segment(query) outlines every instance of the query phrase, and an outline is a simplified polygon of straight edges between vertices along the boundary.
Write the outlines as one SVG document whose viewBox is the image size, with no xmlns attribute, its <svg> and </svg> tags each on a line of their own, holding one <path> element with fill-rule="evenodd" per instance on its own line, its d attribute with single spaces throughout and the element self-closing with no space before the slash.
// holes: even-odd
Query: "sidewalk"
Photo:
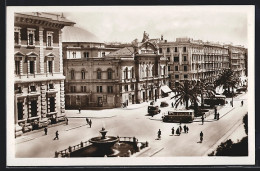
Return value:
<svg viewBox="0 0 260 171">
<path fill-rule="evenodd" d="M 111 109 L 105 109 L 101 111 L 93 110 L 81 110 L 80 114 L 78 110 L 66 110 L 66 117 L 69 118 L 109 118 L 117 116 L 117 112 L 115 110 Z"/>
</svg>

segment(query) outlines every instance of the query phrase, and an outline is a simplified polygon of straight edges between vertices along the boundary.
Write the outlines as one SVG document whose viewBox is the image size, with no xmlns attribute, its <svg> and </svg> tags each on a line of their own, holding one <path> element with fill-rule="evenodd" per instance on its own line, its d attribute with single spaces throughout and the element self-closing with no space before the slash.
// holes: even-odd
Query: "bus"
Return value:
<svg viewBox="0 0 260 171">
<path fill-rule="evenodd" d="M 163 118 L 162 116 L 163 122 L 172 122 L 181 123 L 179 122 L 184 123 L 193 122 L 194 118 L 194 110 L 188 110 L 182 109 L 180 110 L 168 111 L 168 114 L 163 116 Z"/>
<path fill-rule="evenodd" d="M 210 98 L 205 98 L 204 100 L 204 104 L 211 105 L 209 106 L 221 105 L 225 105 L 226 101 L 226 96 L 222 95 L 214 95 L 214 97 Z"/>
</svg>

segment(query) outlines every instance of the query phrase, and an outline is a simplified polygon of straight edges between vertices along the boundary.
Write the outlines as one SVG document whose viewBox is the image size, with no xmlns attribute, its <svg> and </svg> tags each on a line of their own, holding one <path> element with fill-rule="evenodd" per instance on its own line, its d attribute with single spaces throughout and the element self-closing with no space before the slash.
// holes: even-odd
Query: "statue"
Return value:
<svg viewBox="0 0 260 171">
<path fill-rule="evenodd" d="M 148 40 L 149 40 L 149 34 L 144 31 L 142 43 Z"/>
</svg>

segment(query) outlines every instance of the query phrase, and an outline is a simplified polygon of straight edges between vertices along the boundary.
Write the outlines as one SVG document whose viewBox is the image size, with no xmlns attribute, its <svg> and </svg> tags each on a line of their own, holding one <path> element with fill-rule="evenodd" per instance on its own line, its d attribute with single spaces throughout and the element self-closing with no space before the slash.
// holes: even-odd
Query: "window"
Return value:
<svg viewBox="0 0 260 171">
<path fill-rule="evenodd" d="M 173 51 L 177 52 L 177 50 L 178 52 L 177 47 L 173 48 L 176 50 Z"/>
<path fill-rule="evenodd" d="M 179 62 L 179 57 L 174 57 L 174 62 Z"/>
<path fill-rule="evenodd" d="M 76 92 L 76 87 L 74 86 L 70 86 L 70 92 Z"/>
<path fill-rule="evenodd" d="M 55 97 L 51 97 L 49 98 L 50 106 L 49 105 L 50 112 L 55 112 Z"/>
<path fill-rule="evenodd" d="M 131 90 L 134 90 L 134 84 L 131 84 Z"/>
<path fill-rule="evenodd" d="M 81 78 L 84 79 L 85 79 L 85 71 L 83 69 L 81 72 Z"/>
<path fill-rule="evenodd" d="M 184 74 L 184 78 L 188 78 L 188 75 L 186 74 Z"/>
<path fill-rule="evenodd" d="M 107 86 L 107 92 L 109 93 L 113 93 L 113 86 Z"/>
<path fill-rule="evenodd" d="M 187 56 L 183 56 L 183 61 L 187 61 Z"/>
<path fill-rule="evenodd" d="M 32 92 L 36 92 L 36 87 L 34 86 L 30 86 L 31 93 Z"/>
<path fill-rule="evenodd" d="M 29 45 L 33 45 L 33 34 L 29 34 Z"/>
<path fill-rule="evenodd" d="M 18 93 L 22 93 L 22 88 L 20 87 L 18 87 Z"/>
<path fill-rule="evenodd" d="M 168 67 L 168 71 L 170 71 L 171 70 L 169 65 Z"/>
<path fill-rule="evenodd" d="M 36 117 L 37 115 L 37 102 L 38 101 L 34 100 L 32 101 L 31 102 L 31 117 Z"/>
<path fill-rule="evenodd" d="M 19 44 L 19 32 L 14 32 L 14 40 L 15 44 Z"/>
<path fill-rule="evenodd" d="M 85 52 L 83 53 L 84 57 L 84 58 L 88 58 L 89 56 L 89 52 Z"/>
<path fill-rule="evenodd" d="M 34 74 L 35 70 L 34 72 L 34 65 L 35 61 L 29 61 L 30 74 Z"/>
<path fill-rule="evenodd" d="M 97 79 L 101 79 L 101 70 L 99 68 L 97 71 Z"/>
<path fill-rule="evenodd" d="M 105 57 L 105 52 L 102 52 L 102 57 Z"/>
<path fill-rule="evenodd" d="M 73 58 L 76 58 L 76 52 L 74 52 L 76 51 L 72 52 Z"/>
<path fill-rule="evenodd" d="M 18 102 L 17 104 L 18 116 L 18 120 L 22 120 L 23 118 L 23 103 L 22 102 Z"/>
<path fill-rule="evenodd" d="M 86 86 L 81 86 L 81 92 L 86 92 Z"/>
<path fill-rule="evenodd" d="M 170 61 L 170 57 L 167 57 L 167 60 Z"/>
<path fill-rule="evenodd" d="M 183 52 L 186 52 L 186 47 L 183 47 Z"/>
<path fill-rule="evenodd" d="M 52 69 L 53 65 L 53 62 L 52 61 L 48 61 L 48 72 L 51 73 L 53 72 L 53 67 Z"/>
<path fill-rule="evenodd" d="M 53 84 L 49 84 L 49 89 L 54 89 L 54 85 Z"/>
<path fill-rule="evenodd" d="M 21 43 L 20 44 L 21 40 L 21 36 L 20 38 L 21 34 L 21 31 L 20 33 L 21 28 L 19 27 L 14 27 L 14 41 L 15 45 L 20 45 Z"/>
<path fill-rule="evenodd" d="M 102 93 L 102 86 L 97 86 L 97 91 L 98 93 Z"/>
<path fill-rule="evenodd" d="M 178 66 L 175 66 L 175 71 L 178 71 Z"/>
<path fill-rule="evenodd" d="M 124 78 L 128 79 L 128 68 L 126 67 L 125 71 L 126 77 Z"/>
<path fill-rule="evenodd" d="M 47 31 L 47 47 L 52 47 L 53 45 L 53 32 L 49 31 Z"/>
<path fill-rule="evenodd" d="M 162 48 L 159 48 L 159 53 L 162 53 Z"/>
<path fill-rule="evenodd" d="M 185 65 L 184 67 L 184 71 L 187 71 L 187 66 Z"/>
<path fill-rule="evenodd" d="M 74 70 L 71 70 L 71 79 L 74 79 Z"/>
<path fill-rule="evenodd" d="M 108 69 L 108 79 L 112 79 L 112 70 L 110 69 Z"/>
<path fill-rule="evenodd" d="M 178 79 L 179 77 L 179 75 L 175 75 L 175 79 Z"/>
<path fill-rule="evenodd" d="M 170 48 L 167 48 L 167 52 L 170 52 Z"/>
<path fill-rule="evenodd" d="M 15 61 L 15 74 L 18 75 L 20 74 L 20 61 Z"/>
<path fill-rule="evenodd" d="M 125 87 L 125 91 L 128 91 L 128 85 L 125 85 L 124 89 Z"/>
</svg>

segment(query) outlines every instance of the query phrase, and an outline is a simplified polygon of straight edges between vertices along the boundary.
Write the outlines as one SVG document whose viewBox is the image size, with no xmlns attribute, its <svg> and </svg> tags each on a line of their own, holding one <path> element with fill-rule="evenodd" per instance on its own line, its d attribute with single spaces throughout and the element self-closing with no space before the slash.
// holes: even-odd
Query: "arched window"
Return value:
<svg viewBox="0 0 260 171">
<path fill-rule="evenodd" d="M 108 79 L 112 79 L 112 69 L 108 69 L 107 73 L 108 75 L 107 79 L 108 77 Z"/>
<path fill-rule="evenodd" d="M 73 74 L 75 74 L 73 69 L 72 71 L 71 69 L 71 79 L 74 79 L 75 77 L 75 75 Z"/>
<path fill-rule="evenodd" d="M 101 70 L 99 68 L 97 71 L 97 79 L 101 79 Z"/>
<path fill-rule="evenodd" d="M 85 71 L 83 69 L 81 72 L 81 78 L 84 79 L 85 79 Z"/>
</svg>

